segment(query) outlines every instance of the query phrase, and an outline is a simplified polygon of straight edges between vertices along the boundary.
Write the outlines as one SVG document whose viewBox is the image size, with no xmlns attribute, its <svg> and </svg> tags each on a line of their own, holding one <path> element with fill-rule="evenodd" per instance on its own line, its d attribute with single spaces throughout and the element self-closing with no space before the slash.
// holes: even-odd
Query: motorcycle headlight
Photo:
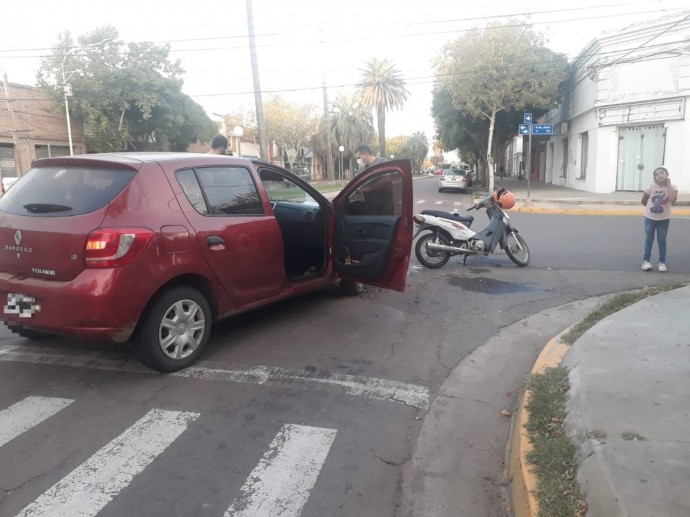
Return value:
<svg viewBox="0 0 690 517">
<path fill-rule="evenodd" d="M 418 214 L 413 216 L 413 218 L 416 223 L 421 224 L 425 223 L 426 220 L 424 216 Z"/>
</svg>

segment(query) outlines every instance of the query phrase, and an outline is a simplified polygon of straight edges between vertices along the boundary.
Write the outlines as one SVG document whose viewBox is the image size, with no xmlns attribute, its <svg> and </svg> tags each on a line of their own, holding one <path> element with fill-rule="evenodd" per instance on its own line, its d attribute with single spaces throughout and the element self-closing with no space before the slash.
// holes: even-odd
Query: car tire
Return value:
<svg viewBox="0 0 690 517">
<path fill-rule="evenodd" d="M 160 293 L 147 310 L 141 324 L 137 338 L 137 354 L 142 363 L 152 369 L 165 373 L 177 371 L 187 367 L 195 362 L 208 341 L 210 335 L 212 319 L 210 307 L 204 295 L 196 289 L 188 286 L 176 286 Z"/>
<path fill-rule="evenodd" d="M 5 324 L 9 330 L 18 335 L 27 339 L 34 340 L 39 340 L 47 338 L 53 335 L 52 334 L 44 332 L 26 328 L 20 325 L 5 323 Z"/>
<path fill-rule="evenodd" d="M 352 281 L 346 280 L 341 280 L 339 286 L 340 291 L 342 295 L 349 296 L 358 296 L 364 291 L 365 287 L 363 283 L 359 282 Z"/>
<path fill-rule="evenodd" d="M 438 188 L 438 193 L 442 193 L 443 189 L 442 188 Z"/>
</svg>

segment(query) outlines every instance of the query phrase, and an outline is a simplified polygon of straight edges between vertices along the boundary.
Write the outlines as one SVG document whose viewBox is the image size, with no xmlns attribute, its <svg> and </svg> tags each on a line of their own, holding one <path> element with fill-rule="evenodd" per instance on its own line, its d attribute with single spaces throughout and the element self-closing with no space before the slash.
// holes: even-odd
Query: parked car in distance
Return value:
<svg viewBox="0 0 690 517">
<path fill-rule="evenodd" d="M 240 311 L 338 283 L 347 294 L 356 294 L 362 283 L 404 291 L 412 237 L 412 174 L 408 160 L 389 161 L 370 168 L 350 182 L 332 202 L 290 172 L 278 166 L 238 157 L 181 153 L 115 153 L 40 159 L 0 199 L 0 297 L 5 305 L 0 319 L 16 334 L 33 339 L 56 334 L 94 341 L 133 342 L 143 364 L 162 372 L 172 372 L 193 364 L 209 339 L 212 322 Z"/>
<path fill-rule="evenodd" d="M 292 173 L 304 181 L 310 184 L 311 178 L 311 174 L 307 167 L 292 169 L 291 170 Z M 283 182 L 285 186 L 290 187 L 295 184 L 287 180 Z"/>
<path fill-rule="evenodd" d="M 304 167 L 300 168 L 291 170 L 295 174 L 299 177 L 304 181 L 309 182 L 311 181 L 311 174 L 308 168 Z"/>
<path fill-rule="evenodd" d="M 451 190 L 459 190 L 463 192 L 467 192 L 469 185 L 469 171 L 459 168 L 449 168 L 443 170 L 443 172 L 439 179 L 438 193 L 439 193 L 446 189 Z"/>
</svg>

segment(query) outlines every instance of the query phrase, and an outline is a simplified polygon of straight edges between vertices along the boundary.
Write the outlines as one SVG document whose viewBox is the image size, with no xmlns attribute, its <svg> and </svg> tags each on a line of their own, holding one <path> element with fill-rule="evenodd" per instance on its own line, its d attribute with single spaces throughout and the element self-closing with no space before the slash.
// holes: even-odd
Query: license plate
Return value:
<svg viewBox="0 0 690 517">
<path fill-rule="evenodd" d="M 30 318 L 35 314 L 41 310 L 41 306 L 36 303 L 36 299 L 30 296 L 17 293 L 8 293 L 7 298 L 7 303 L 4 307 L 4 313 L 7 314 L 17 315 L 21 318 Z"/>
</svg>

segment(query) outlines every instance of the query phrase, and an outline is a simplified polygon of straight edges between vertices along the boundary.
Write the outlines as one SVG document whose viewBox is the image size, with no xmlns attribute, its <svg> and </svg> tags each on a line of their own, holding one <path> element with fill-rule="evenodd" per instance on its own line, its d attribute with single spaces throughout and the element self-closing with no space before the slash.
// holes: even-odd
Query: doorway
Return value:
<svg viewBox="0 0 690 517">
<path fill-rule="evenodd" d="M 662 125 L 649 126 L 627 127 L 620 128 L 619 136 L 618 163 L 616 191 L 641 191 L 653 181 L 652 174 L 653 170 L 664 163 L 666 128 Z"/>
</svg>

